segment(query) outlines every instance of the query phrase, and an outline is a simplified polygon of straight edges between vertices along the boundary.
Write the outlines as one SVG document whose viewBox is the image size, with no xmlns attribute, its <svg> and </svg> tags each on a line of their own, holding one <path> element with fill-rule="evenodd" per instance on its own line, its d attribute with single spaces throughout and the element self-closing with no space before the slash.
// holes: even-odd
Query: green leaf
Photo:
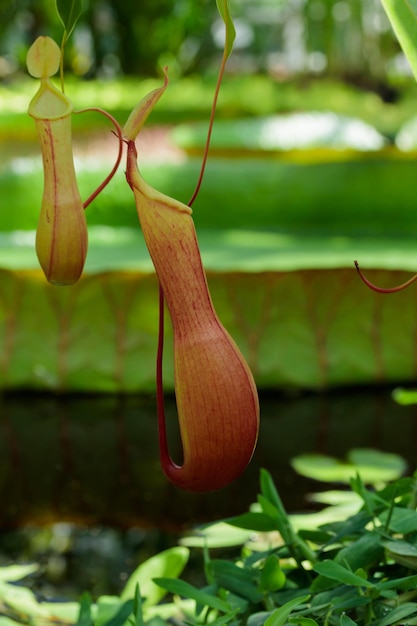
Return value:
<svg viewBox="0 0 417 626">
<path fill-rule="evenodd" d="M 132 613 L 134 602 L 131 598 L 123 604 L 116 613 L 109 621 L 104 624 L 104 626 L 123 626 L 128 618 Z"/>
<path fill-rule="evenodd" d="M 209 562 L 207 566 L 208 570 L 213 577 L 215 582 L 218 586 L 226 589 L 237 595 L 254 603 L 262 601 L 262 595 L 258 590 L 254 582 L 254 575 L 250 569 L 246 569 L 226 560 L 220 559 L 216 559 Z"/>
<path fill-rule="evenodd" d="M 286 577 L 280 565 L 279 558 L 272 554 L 267 557 L 264 563 L 260 576 L 259 587 L 261 591 L 271 592 L 279 590 L 285 585 Z"/>
<path fill-rule="evenodd" d="M 417 547 L 410 543 L 401 540 L 383 541 L 383 546 L 387 551 L 387 555 L 396 562 L 408 568 L 415 570 L 417 569 Z"/>
<path fill-rule="evenodd" d="M 399 455 L 386 453 L 371 449 L 355 449 L 349 453 L 347 462 L 342 462 L 335 458 L 318 454 L 306 454 L 295 457 L 292 461 L 292 465 L 297 472 L 304 476 L 325 482 L 339 482 L 346 483 L 358 473 L 365 484 L 372 484 L 396 479 L 405 471 L 406 463 Z"/>
<path fill-rule="evenodd" d="M 384 511 L 379 517 L 384 526 L 389 518 L 389 529 L 394 532 L 403 534 L 407 534 L 413 532 L 417 529 L 417 511 L 406 508 L 396 506 L 390 511 Z"/>
<path fill-rule="evenodd" d="M 20 613 L 25 613 L 33 617 L 47 618 L 51 615 L 47 607 L 39 603 L 34 593 L 30 589 L 13 584 L 9 584 L 0 582 L 0 598 L 9 606 Z"/>
<path fill-rule="evenodd" d="M 385 10 L 400 44 L 410 64 L 412 70 L 416 78 L 417 78 L 417 4 L 417 0 L 381 0 L 383 6 Z"/>
<path fill-rule="evenodd" d="M 134 626 L 145 626 L 145 623 L 143 617 L 142 605 L 142 601 L 139 584 L 137 584 L 135 594 L 133 606 L 133 610 L 134 618 L 131 622 Z"/>
<path fill-rule="evenodd" d="M 411 576 L 407 576 L 403 578 L 391 579 L 380 582 L 375 585 L 377 589 L 383 591 L 392 589 L 396 590 L 403 589 L 401 590 L 415 589 L 417 586 L 417 575 L 413 575 Z"/>
<path fill-rule="evenodd" d="M 4 581 L 11 582 L 17 581 L 35 572 L 39 571 L 39 565 L 37 564 L 17 565 L 13 564 L 13 565 L 2 567 L 0 569 L 0 581 Z"/>
<path fill-rule="evenodd" d="M 66 38 L 68 38 L 72 32 L 79 18 L 83 11 L 83 0 L 56 0 L 56 7 L 59 17 L 63 24 L 66 34 Z"/>
<path fill-rule="evenodd" d="M 80 600 L 80 606 L 78 618 L 75 626 L 93 626 L 92 607 L 92 602 L 91 597 L 88 593 L 84 593 Z"/>
<path fill-rule="evenodd" d="M 138 584 L 144 599 L 142 604 L 144 610 L 158 603 L 165 595 L 163 590 L 152 581 L 157 577 L 166 577 L 175 578 L 181 574 L 188 560 L 189 554 L 189 550 L 185 547 L 181 546 L 177 546 L 164 551 L 150 558 L 139 566 L 132 574 L 129 578 L 120 596 L 122 600 L 134 598 Z"/>
<path fill-rule="evenodd" d="M 299 597 L 289 601 L 279 608 L 274 611 L 273 612 L 264 623 L 264 626 L 283 626 L 287 621 L 289 616 L 293 609 L 301 604 L 303 604 L 309 600 L 310 596 L 306 594 L 306 596 Z"/>
<path fill-rule="evenodd" d="M 295 624 L 298 626 L 318 626 L 318 623 L 314 620 L 310 618 L 304 617 L 293 616 L 292 618 L 291 615 L 288 619 L 288 623 Z"/>
<path fill-rule="evenodd" d="M 229 524 L 241 528 L 261 532 L 269 532 L 277 530 L 276 523 L 267 514 L 260 512 L 248 512 L 241 515 L 226 519 L 225 521 Z"/>
<path fill-rule="evenodd" d="M 98 598 L 95 607 L 96 611 L 95 616 L 96 626 L 104 626 L 117 612 L 122 604 L 119 596 L 109 595 L 103 595 Z"/>
<path fill-rule="evenodd" d="M 375 586 L 367 580 L 349 570 L 337 563 L 328 559 L 314 565 L 313 569 L 320 574 L 329 578 L 348 585 L 352 585 L 358 587 L 363 587 L 372 588 Z"/>
<path fill-rule="evenodd" d="M 249 541 L 253 532 L 253 528 L 249 529 L 241 528 L 229 524 L 229 520 L 225 520 L 224 522 L 212 523 L 202 528 L 200 528 L 191 534 L 186 536 L 180 540 L 181 545 L 189 547 L 212 548 L 237 546 L 243 545 Z"/>
<path fill-rule="evenodd" d="M 340 619 L 340 626 L 357 626 L 357 623 L 352 620 L 348 615 L 344 614 L 343 614 Z"/>
<path fill-rule="evenodd" d="M 228 0 L 216 0 L 218 11 L 223 21 L 224 21 L 226 30 L 225 51 L 226 58 L 229 57 L 232 51 L 236 33 L 232 17 L 231 16 Z"/>
<path fill-rule="evenodd" d="M 417 612 L 417 603 L 405 602 L 399 606 L 395 607 L 389 614 L 384 617 L 378 622 L 378 626 L 389 626 L 392 624 L 400 622 L 405 618 Z"/>
<path fill-rule="evenodd" d="M 393 390 L 392 395 L 393 399 L 399 404 L 405 406 L 410 405 L 417 404 L 417 389 L 409 389 L 397 388 Z"/>
<path fill-rule="evenodd" d="M 167 591 L 196 601 L 196 603 L 205 606 L 227 613 L 230 613 L 230 607 L 228 603 L 221 599 L 208 593 L 198 589 L 190 584 L 182 580 L 166 578 L 155 578 L 154 582 L 162 587 Z"/>
<path fill-rule="evenodd" d="M 352 571 L 356 571 L 360 568 L 364 568 L 377 562 L 383 557 L 384 550 L 381 544 L 381 536 L 377 533 L 366 531 L 355 540 L 340 550 L 335 557 L 335 562 L 343 565 L 347 564 Z"/>
<path fill-rule="evenodd" d="M 234 610 L 212 621 L 210 621 L 210 626 L 222 626 L 227 623 L 233 620 L 236 616 L 238 612 L 237 610 Z"/>
</svg>

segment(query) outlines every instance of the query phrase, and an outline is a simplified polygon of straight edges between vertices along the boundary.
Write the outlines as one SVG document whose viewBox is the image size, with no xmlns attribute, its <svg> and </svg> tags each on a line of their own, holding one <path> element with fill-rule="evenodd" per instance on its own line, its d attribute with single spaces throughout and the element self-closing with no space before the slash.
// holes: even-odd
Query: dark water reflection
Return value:
<svg viewBox="0 0 417 626">
<path fill-rule="evenodd" d="M 297 454 L 315 451 L 343 458 L 352 447 L 371 447 L 400 454 L 409 461 L 410 471 L 414 469 L 417 439 L 417 406 L 400 407 L 392 399 L 389 389 L 339 391 L 324 395 L 310 394 L 292 398 L 264 394 L 261 399 L 262 421 L 258 447 L 250 467 L 238 481 L 220 492 L 202 495 L 188 494 L 177 489 L 165 479 L 159 466 L 155 398 L 138 396 L 57 396 L 16 394 L 1 396 L 0 405 L 0 529 L 11 529 L 27 525 L 40 525 L 63 521 L 78 522 L 84 525 L 107 525 L 122 529 L 134 526 L 177 531 L 199 522 L 210 521 L 246 510 L 257 494 L 260 466 L 271 471 L 287 509 L 293 511 L 305 507 L 304 496 L 313 483 L 296 475 L 288 461 Z M 172 453 L 178 459 L 180 450 L 176 427 L 175 404 L 172 398 L 166 401 Z"/>
</svg>

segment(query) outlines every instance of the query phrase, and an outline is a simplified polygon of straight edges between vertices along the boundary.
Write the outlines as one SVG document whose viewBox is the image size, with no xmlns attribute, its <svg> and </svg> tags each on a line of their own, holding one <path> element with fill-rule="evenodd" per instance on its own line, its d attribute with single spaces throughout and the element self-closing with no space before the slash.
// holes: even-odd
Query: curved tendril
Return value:
<svg viewBox="0 0 417 626">
<path fill-rule="evenodd" d="M 361 279 L 369 288 L 378 293 L 386 294 L 395 293 L 401 291 L 406 288 L 410 285 L 417 280 L 417 273 L 411 278 L 405 282 L 395 287 L 389 288 L 385 288 L 379 287 L 374 284 L 365 277 L 361 270 L 357 261 L 355 259 L 354 263 L 359 275 Z"/>
<path fill-rule="evenodd" d="M 191 207 L 197 196 L 200 190 L 207 162 L 211 138 L 219 93 L 228 57 L 228 55 L 225 46 L 218 76 L 210 115 L 208 131 L 199 175 L 195 189 L 191 198 L 188 203 L 188 206 Z"/>
<path fill-rule="evenodd" d="M 124 143 L 121 126 L 111 114 L 101 108 L 95 107 L 90 107 L 73 112 L 77 114 L 88 112 L 97 112 L 108 118 L 114 126 L 116 130 L 114 134 L 116 135 L 119 141 L 119 148 L 117 157 L 114 165 L 111 171 L 105 179 L 87 199 L 83 204 L 85 210 L 91 202 L 98 196 L 114 176 L 119 166 L 122 156 Z"/>
</svg>

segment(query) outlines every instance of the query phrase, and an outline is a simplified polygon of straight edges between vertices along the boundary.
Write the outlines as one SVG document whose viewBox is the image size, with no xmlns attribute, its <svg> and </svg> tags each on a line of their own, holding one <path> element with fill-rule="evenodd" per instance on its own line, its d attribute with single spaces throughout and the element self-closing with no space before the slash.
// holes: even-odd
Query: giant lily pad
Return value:
<svg viewBox="0 0 417 626">
<path fill-rule="evenodd" d="M 216 310 L 248 358 L 259 387 L 322 389 L 331 386 L 414 380 L 417 371 L 413 338 L 415 334 L 415 289 L 385 297 L 369 291 L 358 278 L 352 262 L 357 258 L 373 282 L 389 286 L 406 280 L 417 267 L 415 205 L 415 162 L 400 155 L 379 153 L 372 157 L 358 154 L 354 160 L 327 162 L 298 162 L 270 159 L 211 162 L 202 192 L 194 208 L 195 222 Z M 90 242 L 85 274 L 78 284 L 68 288 L 50 287 L 40 273 L 34 251 L 34 231 L 42 184 L 38 163 L 20 161 L 20 166 L 31 164 L 25 171 L 6 167 L 0 180 L 1 197 L 10 199 L 10 208 L 0 215 L 0 338 L 3 348 L 0 361 L 0 387 L 96 391 L 132 391 L 153 389 L 158 323 L 157 282 L 137 221 L 132 197 L 122 175 L 88 211 Z M 187 200 L 199 166 L 192 161 L 185 164 L 149 167 L 146 174 L 148 181 L 173 196 Z M 172 353 L 168 327 L 164 378 L 168 389 L 173 387 Z M 102 177 L 84 163 L 79 175 L 84 197 L 90 188 L 92 176 Z"/>
</svg>

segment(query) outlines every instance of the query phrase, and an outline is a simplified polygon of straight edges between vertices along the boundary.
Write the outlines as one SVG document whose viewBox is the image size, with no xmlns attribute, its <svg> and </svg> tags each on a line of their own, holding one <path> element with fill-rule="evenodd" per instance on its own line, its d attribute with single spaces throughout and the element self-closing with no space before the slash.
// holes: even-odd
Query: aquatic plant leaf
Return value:
<svg viewBox="0 0 417 626">
<path fill-rule="evenodd" d="M 364 482 L 387 482 L 398 478 L 407 470 L 407 462 L 400 455 L 369 448 L 356 448 L 348 452 L 347 458 L 350 463 L 356 467 Z"/>
<path fill-rule="evenodd" d="M 26 614 L 32 617 L 47 618 L 51 616 L 51 614 L 48 609 L 38 602 L 36 596 L 30 589 L 13 584 L 9 584 L 0 582 L 0 598 L 10 607 L 20 613 Z"/>
<path fill-rule="evenodd" d="M 143 599 L 142 605 L 144 610 L 158 603 L 164 597 L 165 593 L 163 589 L 158 585 L 154 584 L 153 579 L 157 577 L 170 577 L 174 579 L 181 574 L 188 560 L 189 555 L 189 551 L 186 547 L 180 546 L 176 546 L 153 556 L 148 559 L 137 568 L 130 576 L 120 596 L 122 600 L 134 598 L 138 583 Z"/>
<path fill-rule="evenodd" d="M 406 406 L 408 405 L 417 404 L 417 389 L 408 389 L 398 388 L 392 391 L 392 397 L 398 404 Z"/>
<path fill-rule="evenodd" d="M 228 547 L 242 545 L 249 541 L 253 532 L 253 528 L 247 529 L 240 527 L 230 525 L 228 520 L 209 525 L 199 529 L 194 533 L 188 535 L 180 540 L 181 545 L 189 547 L 211 548 Z"/>
<path fill-rule="evenodd" d="M 355 449 L 349 453 L 347 463 L 333 457 L 319 454 L 306 454 L 295 457 L 291 462 L 294 469 L 301 475 L 325 482 L 337 482 L 348 483 L 358 473 L 363 483 L 372 484 L 396 479 L 406 470 L 406 463 L 401 456 L 372 449 Z"/>
<path fill-rule="evenodd" d="M 383 6 L 389 19 L 400 44 L 409 62 L 415 77 L 417 78 L 417 48 L 416 44 L 417 38 L 417 4 L 416 0 L 381 0 Z"/>
<path fill-rule="evenodd" d="M 0 567 L 0 581 L 4 581 L 11 582 L 17 581 L 35 572 L 39 571 L 40 567 L 38 564 L 28 564 L 22 565 L 15 564 L 7 566 Z"/>
<path fill-rule="evenodd" d="M 66 38 L 68 38 L 74 29 L 77 22 L 83 11 L 83 0 L 56 0 L 56 6 L 57 12 L 66 32 Z"/>
<path fill-rule="evenodd" d="M 225 521 L 229 524 L 244 529 L 262 532 L 270 532 L 277 529 L 277 526 L 274 520 L 264 513 L 260 512 L 249 512 L 241 515 L 229 518 Z"/>
</svg>

